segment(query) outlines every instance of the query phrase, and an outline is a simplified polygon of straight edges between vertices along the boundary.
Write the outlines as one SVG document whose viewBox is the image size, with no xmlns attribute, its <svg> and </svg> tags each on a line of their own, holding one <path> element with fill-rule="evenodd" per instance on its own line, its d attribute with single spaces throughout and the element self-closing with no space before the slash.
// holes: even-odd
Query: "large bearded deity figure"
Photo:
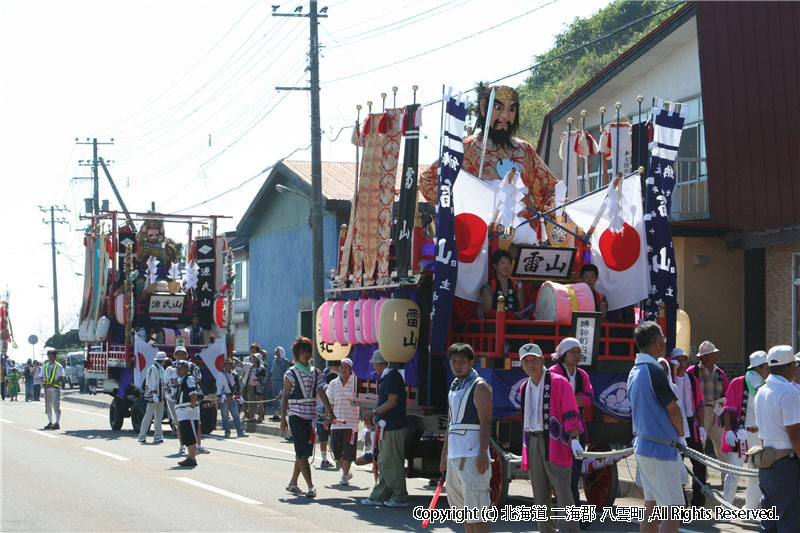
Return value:
<svg viewBox="0 0 800 533">
<path fill-rule="evenodd" d="M 514 136 L 519 126 L 519 94 L 513 89 L 506 86 L 496 86 L 491 123 L 488 128 L 488 141 L 484 134 L 487 130 L 485 123 L 489 97 L 492 87 L 487 88 L 480 101 L 480 112 L 475 129 L 477 133 L 464 139 L 464 158 L 462 169 L 478 177 L 483 143 L 488 142 L 486 149 L 481 179 L 488 181 L 502 179 L 514 166 L 519 171 L 524 185 L 528 188 L 529 194 L 524 203 L 542 212 L 553 203 L 555 184 L 559 181 L 550 171 L 531 145 L 525 141 Z M 431 205 L 435 205 L 437 199 L 438 161 L 426 169 L 420 176 L 420 184 L 423 196 Z"/>
<path fill-rule="evenodd" d="M 168 270 L 173 262 L 176 262 L 179 258 L 178 248 L 175 242 L 165 236 L 163 221 L 155 219 L 146 219 L 141 227 L 137 236 L 137 258 L 139 261 L 139 269 L 143 274 L 147 268 L 147 262 L 150 257 L 155 257 L 159 262 L 157 269 L 157 279 L 161 280 L 166 279 Z"/>
</svg>

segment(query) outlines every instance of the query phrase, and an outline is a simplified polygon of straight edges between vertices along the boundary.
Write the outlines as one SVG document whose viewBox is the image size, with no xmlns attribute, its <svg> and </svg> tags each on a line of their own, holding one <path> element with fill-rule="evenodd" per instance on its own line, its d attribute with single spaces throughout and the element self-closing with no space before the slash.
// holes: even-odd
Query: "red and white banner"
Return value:
<svg viewBox="0 0 800 533">
<path fill-rule="evenodd" d="M 198 354 L 214 377 L 217 381 L 222 377 L 221 375 L 223 371 L 223 364 L 227 354 L 226 346 L 224 337 L 220 337 L 212 344 L 207 347 Z"/>
<path fill-rule="evenodd" d="M 647 259 L 647 247 L 641 195 L 641 185 L 638 172 L 624 178 L 621 194 L 613 190 L 607 195 L 599 192 L 565 207 L 568 216 L 584 231 L 588 231 L 605 201 L 606 205 L 605 213 L 598 222 L 592 237 L 592 263 L 598 268 L 599 274 L 595 289 L 607 297 L 609 310 L 615 310 L 641 301 L 649 296 L 650 280 Z"/>
<path fill-rule="evenodd" d="M 135 335 L 134 354 L 135 358 L 134 371 L 134 385 L 139 388 L 142 388 L 146 375 L 147 369 L 152 365 L 155 360 L 156 355 L 158 351 L 155 347 L 149 344 L 143 339 L 139 335 Z"/>
<path fill-rule="evenodd" d="M 488 243 L 487 234 L 489 224 L 494 214 L 495 194 L 496 190 L 493 186 L 462 169 L 460 172 L 453 188 L 453 201 L 455 216 L 455 229 L 458 252 L 458 273 L 454 296 L 475 302 L 480 301 L 481 288 L 488 280 Z"/>
</svg>

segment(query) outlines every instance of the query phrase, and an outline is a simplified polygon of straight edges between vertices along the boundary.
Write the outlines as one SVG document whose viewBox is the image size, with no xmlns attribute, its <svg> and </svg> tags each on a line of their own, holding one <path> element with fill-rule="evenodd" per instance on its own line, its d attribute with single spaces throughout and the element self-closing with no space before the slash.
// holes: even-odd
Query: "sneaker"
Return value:
<svg viewBox="0 0 800 533">
<path fill-rule="evenodd" d="M 306 493 L 305 494 L 306 497 L 311 498 L 315 498 L 317 495 L 316 489 L 314 487 L 310 487 Z"/>
<path fill-rule="evenodd" d="M 153 442 L 153 444 L 159 444 L 163 443 L 163 438 L 155 438 Z"/>
<path fill-rule="evenodd" d="M 349 480 L 353 478 L 353 476 L 352 472 L 349 472 L 347 475 L 347 480 Z"/>
<path fill-rule="evenodd" d="M 349 481 L 348 477 L 344 475 L 343 474 L 340 480 L 340 485 L 348 486 L 350 484 Z"/>
<path fill-rule="evenodd" d="M 178 455 L 184 455 L 185 453 L 185 446 L 183 445 L 179 445 Z"/>
<path fill-rule="evenodd" d="M 192 467 L 197 466 L 197 463 L 195 459 L 188 457 L 185 460 L 178 462 L 179 467 L 180 466 L 187 467 Z"/>
<path fill-rule="evenodd" d="M 325 468 L 331 468 L 334 466 L 331 462 L 326 459 L 327 460 L 324 460 L 320 463 L 320 467 Z"/>
<path fill-rule="evenodd" d="M 225 432 L 224 434 L 224 438 L 230 438 L 231 434 L 230 432 Z"/>
<path fill-rule="evenodd" d="M 243 434 L 237 434 L 237 438 L 245 438 L 249 436 L 249 434 L 245 433 L 241 433 Z"/>
<path fill-rule="evenodd" d="M 372 498 L 365 498 L 360 501 L 361 506 L 362 505 L 373 506 L 380 506 L 384 505 L 384 502 L 379 501 L 371 499 Z"/>
<path fill-rule="evenodd" d="M 209 454 L 210 452 L 208 450 L 201 446 L 197 446 L 197 453 L 202 454 Z"/>
<path fill-rule="evenodd" d="M 51 428 L 53 430 L 60 430 L 60 426 L 57 422 L 56 424 L 53 424 Z"/>
<path fill-rule="evenodd" d="M 280 420 L 280 419 L 277 415 L 273 415 L 269 420 L 275 422 L 281 421 Z"/>
<path fill-rule="evenodd" d="M 49 430 L 53 429 L 53 425 L 52 423 L 48 423 L 43 429 L 44 430 Z"/>
<path fill-rule="evenodd" d="M 144 439 L 138 439 L 139 444 L 146 444 L 146 440 Z"/>
<path fill-rule="evenodd" d="M 405 508 L 409 506 L 410 505 L 406 502 L 397 502 L 391 499 L 384 502 L 383 505 L 387 507 L 398 508 Z"/>
</svg>

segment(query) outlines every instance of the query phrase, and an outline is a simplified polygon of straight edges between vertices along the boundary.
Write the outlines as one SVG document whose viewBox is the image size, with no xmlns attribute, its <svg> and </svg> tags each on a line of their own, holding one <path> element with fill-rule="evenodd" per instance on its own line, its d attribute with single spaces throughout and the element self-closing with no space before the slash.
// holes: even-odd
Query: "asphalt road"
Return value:
<svg viewBox="0 0 800 533">
<path fill-rule="evenodd" d="M 275 436 L 253 435 L 243 440 L 206 436 L 203 443 L 212 453 L 198 456 L 198 468 L 178 468 L 178 441 L 166 433 L 163 445 L 140 445 L 131 430 L 110 431 L 106 409 L 62 401 L 62 431 L 40 431 L 46 420 L 43 403 L 0 403 L 0 444 L 2 487 L 1 529 L 5 532 L 34 531 L 371 531 L 422 530 L 420 521 L 413 518 L 412 509 L 392 509 L 360 506 L 357 502 L 368 495 L 373 483 L 373 474 L 364 467 L 355 470 L 351 487 L 338 486 L 340 472 L 312 467 L 318 498 L 312 499 L 290 495 L 285 490 L 295 456 L 291 444 Z M 682 532 L 757 531 L 755 524 L 696 522 L 684 526 Z M 408 480 L 411 506 L 428 506 L 434 489 L 424 479 Z M 509 505 L 531 505 L 529 483 L 515 480 L 511 485 Z M 638 530 L 638 523 L 597 521 L 590 527 L 593 532 L 622 532 Z M 500 522 L 493 524 L 493 531 L 536 531 L 535 522 Z M 451 522 L 431 525 L 428 530 L 463 531 L 460 525 Z M 617 499 L 617 505 L 642 505 L 641 499 Z M 441 498 L 438 508 L 446 507 L 446 498 Z"/>
</svg>

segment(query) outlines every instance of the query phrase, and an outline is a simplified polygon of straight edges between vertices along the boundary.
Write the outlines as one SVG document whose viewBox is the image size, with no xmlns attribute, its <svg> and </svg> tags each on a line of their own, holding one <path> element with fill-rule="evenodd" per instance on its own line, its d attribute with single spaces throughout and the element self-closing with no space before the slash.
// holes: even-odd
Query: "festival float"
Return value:
<svg viewBox="0 0 800 533">
<path fill-rule="evenodd" d="M 217 231 L 220 216 L 198 216 L 102 211 L 97 215 L 84 218 L 90 221 L 84 236 L 85 256 L 85 274 L 79 321 L 79 338 L 87 346 L 86 379 L 97 379 L 105 393 L 113 397 L 109 412 L 109 420 L 112 430 L 121 430 L 125 418 L 130 417 L 134 431 L 138 432 L 146 407 L 142 387 L 147 367 L 151 365 L 158 351 L 164 351 L 171 359 L 178 344 L 186 348 L 188 360 L 198 365 L 202 372 L 201 431 L 210 434 L 216 426 L 216 391 L 215 376 L 222 371 L 222 360 L 232 355 L 232 334 L 230 322 L 233 274 L 232 269 L 233 254 Z M 166 228 L 183 228 L 184 243 L 167 237 Z M 164 416 L 169 417 L 169 409 L 164 409 Z"/>
<path fill-rule="evenodd" d="M 10 298 L 10 292 L 6 291 L 0 300 L 0 356 L 4 361 L 8 354 L 9 342 L 14 349 L 18 348 L 14 337 L 12 324 L 10 318 L 9 310 L 10 306 L 9 302 Z"/>
<path fill-rule="evenodd" d="M 589 451 L 602 452 L 629 446 L 633 436 L 626 381 L 636 355 L 633 332 L 650 294 L 648 256 L 640 174 L 621 158 L 619 106 L 615 125 L 606 127 L 600 146 L 586 131 L 565 132 L 565 146 L 584 157 L 602 151 L 603 175 L 607 177 L 606 165 L 613 166 L 612 177 L 587 194 L 563 184 L 552 174 L 530 144 L 512 136 L 518 122 L 518 96 L 513 89 L 499 85 L 480 99 L 476 130 L 487 130 L 491 143 L 485 143 L 482 133 L 464 137 L 468 101 L 463 94 L 443 94 L 441 146 L 438 162 L 419 167 L 418 154 L 422 110 L 418 103 L 373 114 L 371 107 L 363 123 L 357 118 L 353 139 L 356 149 L 355 193 L 349 223 L 341 228 L 337 269 L 331 271 L 331 288 L 317 314 L 316 343 L 322 358 L 335 361 L 349 355 L 358 378 L 358 405 L 374 407 L 379 381 L 368 362 L 377 347 L 388 362 L 402 366 L 408 394 L 407 409 L 411 429 L 407 452 L 407 476 L 438 480 L 443 435 L 447 427 L 447 394 L 452 377 L 444 353 L 452 342 L 467 342 L 476 350 L 476 370 L 492 385 L 494 401 L 490 448 L 492 459 L 491 501 L 500 506 L 507 495 L 509 481 L 528 478 L 521 468 L 522 439 L 519 388 L 527 377 L 520 367 L 518 350 L 524 343 L 537 342 L 548 358 L 563 337 L 577 337 L 582 349 L 581 367 L 589 373 L 594 391 L 592 401 L 582 407 Z M 589 504 L 612 506 L 619 486 L 615 459 L 584 459 L 582 485 Z M 495 276 L 488 260 L 496 249 L 507 250 L 513 257 L 510 292 L 491 294 L 495 308 L 480 312 L 482 288 Z M 581 280 L 581 266 L 590 262 L 599 266 L 607 301 Z M 654 316 L 667 332 L 663 302 L 654 302 Z M 402 167 L 398 168 L 404 140 Z"/>
</svg>

